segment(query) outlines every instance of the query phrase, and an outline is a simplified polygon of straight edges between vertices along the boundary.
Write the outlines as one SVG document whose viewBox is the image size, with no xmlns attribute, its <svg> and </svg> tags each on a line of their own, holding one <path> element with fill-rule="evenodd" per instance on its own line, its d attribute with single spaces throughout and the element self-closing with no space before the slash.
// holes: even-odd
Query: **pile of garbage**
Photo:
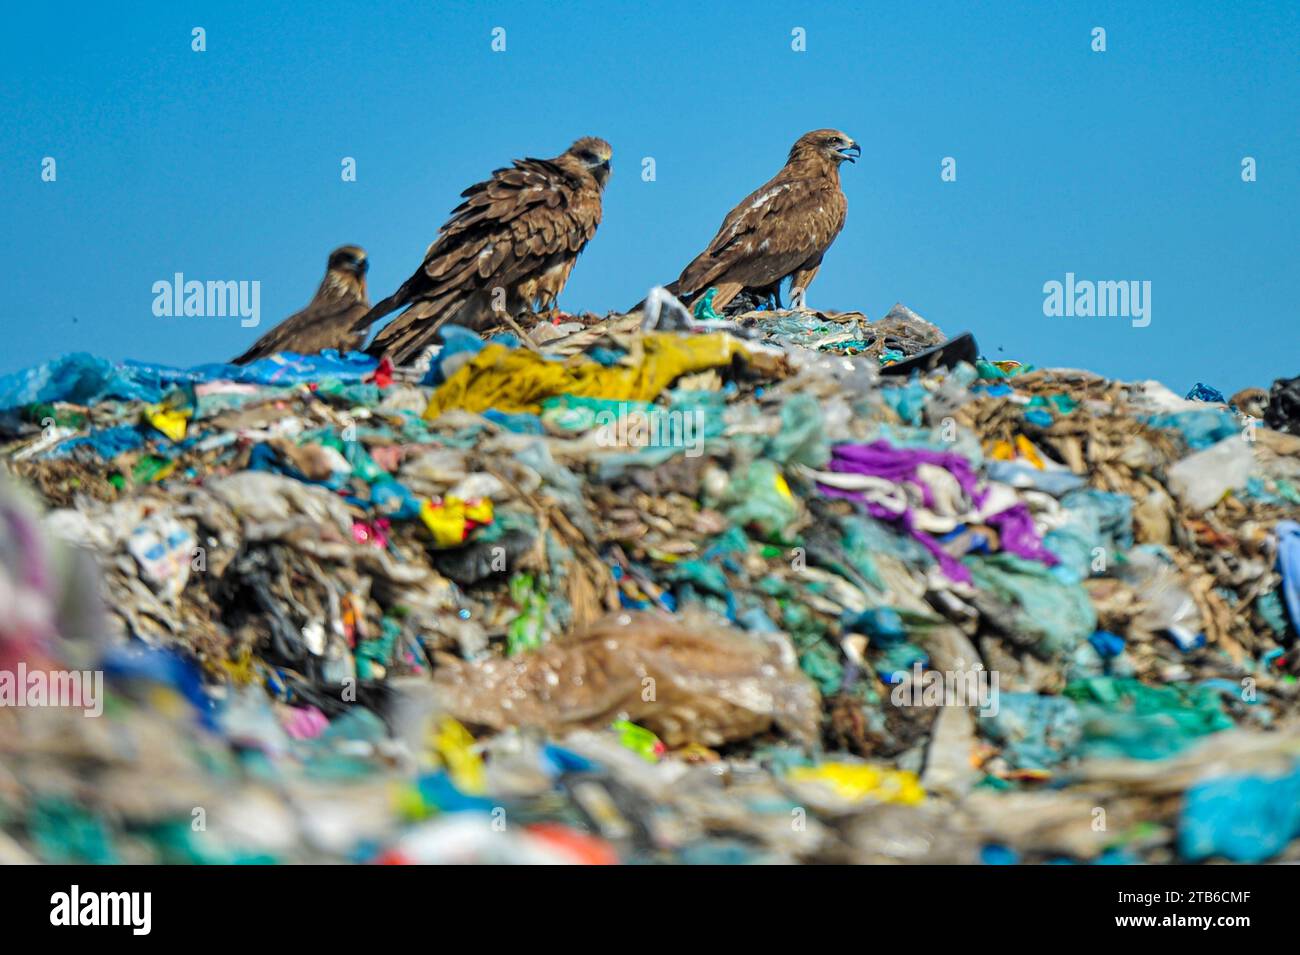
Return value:
<svg viewBox="0 0 1300 955">
<path fill-rule="evenodd" d="M 878 322 L 858 313 L 755 311 L 731 319 L 652 293 L 644 314 L 571 317 L 477 334 L 451 326 L 418 368 L 398 370 L 361 354 L 281 355 L 247 364 L 179 369 L 72 354 L 0 381 L 0 862 L 1150 862 L 1300 860 L 1300 651 L 1300 379 L 1226 398 L 1203 385 L 1185 399 L 1162 385 L 985 358 L 900 306 Z"/>
</svg>

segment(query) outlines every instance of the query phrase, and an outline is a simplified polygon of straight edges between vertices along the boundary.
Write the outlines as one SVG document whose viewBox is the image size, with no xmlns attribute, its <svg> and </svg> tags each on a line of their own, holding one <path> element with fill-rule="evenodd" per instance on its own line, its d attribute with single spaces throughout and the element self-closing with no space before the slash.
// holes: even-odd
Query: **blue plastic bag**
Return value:
<svg viewBox="0 0 1300 955">
<path fill-rule="evenodd" d="M 73 438 L 63 442 L 49 452 L 49 457 L 63 457 L 84 446 L 93 448 L 103 460 L 111 460 L 119 455 L 142 447 L 146 442 L 146 436 L 140 428 L 134 425 L 120 425 L 114 427 L 96 430 L 85 436 Z"/>
<path fill-rule="evenodd" d="M 1258 863 L 1278 855 L 1300 832 L 1300 766 L 1288 774 L 1278 777 L 1250 776 L 1225 776 L 1200 783 L 1187 791 L 1179 829 L 1178 846 L 1183 858 L 1196 861 L 1219 855 L 1235 862 Z"/>
<path fill-rule="evenodd" d="M 332 348 L 317 354 L 303 355 L 287 351 L 245 364 L 211 363 L 184 369 L 130 360 L 123 363 L 120 370 L 141 386 L 153 388 L 159 392 L 166 391 L 172 385 L 223 380 L 249 384 L 286 385 L 331 379 L 346 383 L 358 381 L 375 370 L 379 362 L 374 358 L 361 352 L 351 352 L 342 357 Z"/>
<path fill-rule="evenodd" d="M 1144 422 L 1154 428 L 1178 430 L 1192 450 L 1200 450 L 1211 446 L 1226 438 L 1236 436 L 1241 429 L 1234 416 L 1226 409 L 1208 408 L 1207 409 L 1176 412 L 1147 416 Z"/>
<path fill-rule="evenodd" d="M 165 389 L 139 381 L 130 370 L 86 353 L 74 353 L 54 359 L 29 369 L 0 376 L 0 411 L 40 402 L 66 402 L 78 404 L 93 404 L 108 398 L 157 402 Z"/>
<path fill-rule="evenodd" d="M 1274 527 L 1278 542 L 1277 559 L 1278 569 L 1282 577 L 1282 590 L 1293 628 L 1300 632 L 1300 524 L 1293 521 L 1281 521 Z"/>
</svg>

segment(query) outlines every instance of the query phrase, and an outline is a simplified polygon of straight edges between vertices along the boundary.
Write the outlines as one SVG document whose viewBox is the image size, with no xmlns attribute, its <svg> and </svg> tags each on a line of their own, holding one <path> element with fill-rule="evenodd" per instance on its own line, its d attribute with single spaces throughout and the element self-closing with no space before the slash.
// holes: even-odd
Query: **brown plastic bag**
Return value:
<svg viewBox="0 0 1300 955">
<path fill-rule="evenodd" d="M 556 736 L 566 729 L 603 727 L 618 719 L 629 719 L 652 730 L 671 748 L 695 741 L 712 747 L 765 732 L 772 724 L 806 745 L 814 742 L 820 701 L 813 683 L 800 671 L 787 639 L 778 634 L 760 636 L 654 613 L 625 613 L 607 617 L 580 635 L 566 638 L 520 656 L 440 667 L 435 678 L 440 705 L 459 720 L 499 730 L 517 726 L 537 726 Z"/>
</svg>

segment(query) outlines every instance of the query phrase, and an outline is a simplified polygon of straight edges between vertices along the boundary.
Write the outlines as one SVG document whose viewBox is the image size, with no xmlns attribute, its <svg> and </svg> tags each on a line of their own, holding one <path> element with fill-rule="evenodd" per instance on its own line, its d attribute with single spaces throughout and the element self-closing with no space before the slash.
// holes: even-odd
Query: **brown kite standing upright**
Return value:
<svg viewBox="0 0 1300 955">
<path fill-rule="evenodd" d="M 800 136 L 791 149 L 786 164 L 773 178 L 748 196 L 728 214 L 713 241 L 684 270 L 668 290 L 688 302 L 711 287 L 716 288 L 713 306 L 720 310 L 743 292 L 762 300 L 779 296 L 781 281 L 790 276 L 793 303 L 800 307 L 825 253 L 844 226 L 847 204 L 840 185 L 839 166 L 845 159 L 853 163 L 862 150 L 848 135 L 833 129 L 819 129 Z"/>
<path fill-rule="evenodd" d="M 332 347 L 342 354 L 359 347 L 365 339 L 367 325 L 358 325 L 359 321 L 370 309 L 365 278 L 369 266 L 365 251 L 357 246 L 347 245 L 334 250 L 329 256 L 326 274 L 313 299 L 304 309 L 290 316 L 261 337 L 245 352 L 233 360 L 234 364 L 246 364 L 256 359 L 287 351 L 309 355 Z"/>
<path fill-rule="evenodd" d="M 407 310 L 382 330 L 367 350 L 373 355 L 388 355 L 398 364 L 407 363 L 430 344 L 441 325 L 448 321 L 476 329 L 486 326 L 498 310 L 514 316 L 529 309 L 552 308 L 578 257 L 601 221 L 601 196 L 610 172 L 611 146 L 602 139 L 586 136 L 554 159 L 523 159 L 493 173 L 490 179 L 467 188 L 460 203 L 427 251 L 421 266 L 394 294 L 378 304 L 355 325 L 358 329 L 400 308 Z"/>
</svg>

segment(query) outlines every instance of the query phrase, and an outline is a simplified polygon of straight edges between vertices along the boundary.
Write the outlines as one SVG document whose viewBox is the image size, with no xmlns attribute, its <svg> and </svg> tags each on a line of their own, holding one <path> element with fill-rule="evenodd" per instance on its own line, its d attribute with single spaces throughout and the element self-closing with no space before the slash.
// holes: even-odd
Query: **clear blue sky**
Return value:
<svg viewBox="0 0 1300 955">
<path fill-rule="evenodd" d="M 900 300 L 951 332 L 972 328 L 986 354 L 1134 378 L 1158 377 L 1181 392 L 1200 379 L 1227 391 L 1300 373 L 1300 68 L 1300 4 L 1283 2 L 1005 3 L 419 3 L 10 4 L 0 36 L 0 250 L 11 281 L 0 307 L 2 373 L 72 350 L 185 364 L 227 358 L 311 297 L 331 247 L 352 241 L 370 250 L 372 300 L 386 295 L 411 273 L 462 189 L 515 156 L 557 154 L 577 135 L 602 135 L 615 147 L 604 221 L 559 302 L 567 310 L 623 308 L 677 272 L 709 240 L 727 209 L 778 169 L 792 140 L 810 128 L 838 126 L 863 143 L 863 160 L 844 169 L 849 218 L 809 296 L 814 307 L 859 308 L 876 317 Z M 263 327 L 245 330 L 236 319 L 154 318 L 151 285 L 179 270 L 189 278 L 260 280 Z M 1123 319 L 1045 318 L 1042 285 L 1071 271 L 1086 279 L 1152 281 L 1152 324 L 1139 330 Z M 357 158 L 358 182 L 340 181 L 341 157 Z M 57 182 L 40 181 L 42 156 L 57 158 Z M 1241 157 L 1256 157 L 1258 182 L 1241 181 Z M 957 158 L 957 182 L 940 181 L 942 157 Z M 192 27 L 206 28 L 207 52 L 190 51 Z M 1107 29 L 1107 52 L 1090 50 L 1092 27 Z M 806 29 L 807 52 L 791 51 L 792 28 Z M 507 51 L 492 53 L 491 30 L 505 27 Z M 644 156 L 656 158 L 657 181 L 641 180 Z"/>
</svg>

